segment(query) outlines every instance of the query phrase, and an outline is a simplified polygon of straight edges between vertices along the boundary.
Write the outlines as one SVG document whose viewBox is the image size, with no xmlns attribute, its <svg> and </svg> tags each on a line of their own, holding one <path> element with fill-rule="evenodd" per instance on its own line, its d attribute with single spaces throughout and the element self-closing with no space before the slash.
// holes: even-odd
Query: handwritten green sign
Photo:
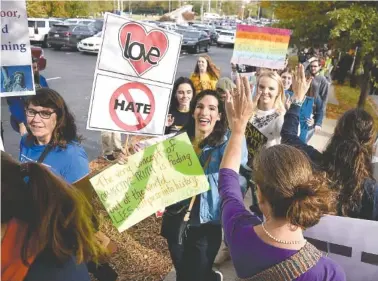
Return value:
<svg viewBox="0 0 378 281">
<path fill-rule="evenodd" d="M 246 128 L 245 135 L 247 144 L 248 152 L 248 164 L 252 166 L 253 159 L 254 157 L 261 148 L 263 146 L 267 143 L 267 137 L 263 134 L 254 126 L 250 123 L 248 123 Z"/>
<path fill-rule="evenodd" d="M 187 134 L 182 134 L 146 148 L 142 151 L 128 157 L 127 164 L 122 165 L 118 164 L 113 165 L 92 178 L 91 183 L 110 216 L 114 225 L 121 232 L 136 224 L 157 211 L 175 203 L 206 191 L 209 190 L 209 184 L 200 163 Z"/>
</svg>

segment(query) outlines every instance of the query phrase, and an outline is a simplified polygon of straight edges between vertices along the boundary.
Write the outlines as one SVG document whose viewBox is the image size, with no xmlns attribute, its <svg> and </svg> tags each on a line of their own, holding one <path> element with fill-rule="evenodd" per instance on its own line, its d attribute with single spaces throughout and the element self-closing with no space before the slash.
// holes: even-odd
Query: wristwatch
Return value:
<svg viewBox="0 0 378 281">
<path fill-rule="evenodd" d="M 294 98 L 295 97 L 291 97 L 291 104 L 294 104 L 300 107 L 302 106 L 303 102 L 303 100 L 299 100 Z"/>
</svg>

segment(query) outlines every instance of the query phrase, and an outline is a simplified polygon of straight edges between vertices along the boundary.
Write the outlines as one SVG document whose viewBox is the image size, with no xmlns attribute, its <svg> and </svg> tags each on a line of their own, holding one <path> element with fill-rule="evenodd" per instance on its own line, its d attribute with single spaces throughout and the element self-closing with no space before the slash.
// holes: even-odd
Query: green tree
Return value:
<svg viewBox="0 0 378 281">
<path fill-rule="evenodd" d="M 361 74 L 361 79 L 360 84 L 361 88 L 360 97 L 358 103 L 358 107 L 364 107 L 369 92 L 370 82 L 374 79 L 371 76 L 371 72 L 374 66 L 378 66 L 378 2 L 355 2 L 348 6 L 340 9 L 336 9 L 328 13 L 329 18 L 333 21 L 334 26 L 330 33 L 330 38 L 334 39 L 338 47 L 350 49 L 357 47 L 358 57 L 359 62 L 356 66 L 357 74 Z"/>
</svg>

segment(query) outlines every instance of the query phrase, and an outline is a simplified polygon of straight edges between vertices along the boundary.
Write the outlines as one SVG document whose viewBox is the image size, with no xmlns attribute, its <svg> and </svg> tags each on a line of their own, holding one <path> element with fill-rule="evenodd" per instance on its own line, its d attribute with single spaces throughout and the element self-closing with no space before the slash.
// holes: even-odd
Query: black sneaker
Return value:
<svg viewBox="0 0 378 281">
<path fill-rule="evenodd" d="M 104 155 L 103 158 L 106 160 L 111 162 L 116 160 L 115 156 L 112 154 L 108 155 Z"/>
</svg>

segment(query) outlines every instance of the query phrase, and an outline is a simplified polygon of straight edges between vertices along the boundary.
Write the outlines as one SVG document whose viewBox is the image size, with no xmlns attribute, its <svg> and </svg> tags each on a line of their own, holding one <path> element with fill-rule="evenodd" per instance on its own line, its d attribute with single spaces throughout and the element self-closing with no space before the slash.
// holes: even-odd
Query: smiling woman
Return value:
<svg viewBox="0 0 378 281">
<path fill-rule="evenodd" d="M 21 139 L 20 150 L 20 162 L 42 162 L 47 166 L 56 174 L 65 180 L 70 183 L 74 183 L 86 176 L 89 172 L 89 164 L 87 155 L 80 143 L 81 138 L 78 134 L 74 118 L 62 97 L 54 90 L 47 88 L 42 88 L 37 90 L 36 95 L 32 96 L 26 100 L 25 109 L 28 128 L 28 133 Z M 42 154 L 46 154 L 43 160 L 40 159 Z"/>
<path fill-rule="evenodd" d="M 220 221 L 220 200 L 218 190 L 218 175 L 219 167 L 228 139 L 229 134 L 224 106 L 224 104 L 217 92 L 212 90 L 205 90 L 195 96 L 190 106 L 188 123 L 183 127 L 182 132 L 186 132 L 191 140 L 209 183 L 210 188 L 208 191 L 198 195 L 195 199 L 189 222 L 190 227 L 187 231 L 182 244 L 179 242 L 177 233 L 181 227 L 174 222 L 180 221 L 181 210 L 186 210 L 189 204 L 188 199 L 168 207 L 163 216 L 162 230 L 162 234 L 167 240 L 172 260 L 176 270 L 177 281 L 192 280 L 205 281 L 214 281 L 223 280 L 221 272 L 214 272 L 212 268 L 216 255 L 220 247 L 222 239 L 222 231 Z M 241 164 L 246 166 L 247 160 L 247 153 L 246 144 L 244 138 L 242 149 L 242 159 Z M 171 218 L 178 217 L 178 221 Z"/>
</svg>

